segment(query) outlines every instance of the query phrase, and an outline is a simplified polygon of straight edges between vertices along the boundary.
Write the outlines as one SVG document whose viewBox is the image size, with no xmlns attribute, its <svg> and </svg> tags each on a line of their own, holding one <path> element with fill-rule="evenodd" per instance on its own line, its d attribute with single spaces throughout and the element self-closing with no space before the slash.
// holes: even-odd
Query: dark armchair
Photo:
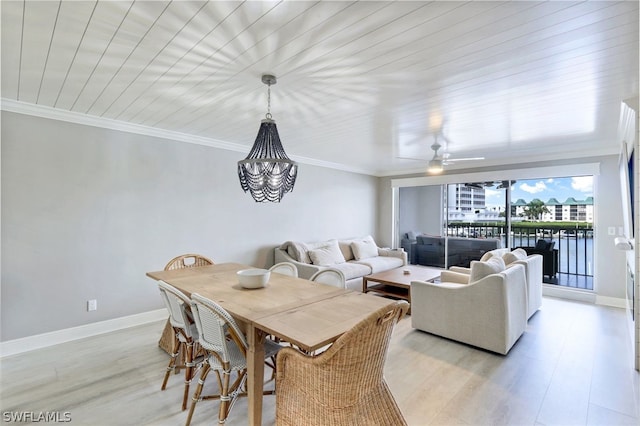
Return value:
<svg viewBox="0 0 640 426">
<path fill-rule="evenodd" d="M 536 247 L 519 247 L 526 251 L 528 255 L 539 254 L 543 256 L 543 274 L 551 278 L 555 278 L 558 271 L 558 249 L 554 249 L 555 241 L 549 241 L 541 239 L 536 242 Z"/>
<path fill-rule="evenodd" d="M 410 232 L 405 234 L 404 238 L 401 239 L 401 246 L 407 254 L 408 262 L 411 264 L 417 264 L 416 233 Z"/>
</svg>

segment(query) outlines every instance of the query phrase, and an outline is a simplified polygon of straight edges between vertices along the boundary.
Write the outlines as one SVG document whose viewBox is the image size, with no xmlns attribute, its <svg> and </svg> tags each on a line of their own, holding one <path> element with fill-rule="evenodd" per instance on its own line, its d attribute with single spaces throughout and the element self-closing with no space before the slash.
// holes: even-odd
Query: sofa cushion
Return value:
<svg viewBox="0 0 640 426">
<path fill-rule="evenodd" d="M 469 283 L 475 282 L 489 275 L 501 272 L 505 270 L 505 263 L 503 259 L 497 256 L 493 256 L 488 260 L 483 262 L 481 261 L 471 261 L 471 269 L 469 279 Z"/>
<path fill-rule="evenodd" d="M 378 256 L 378 249 L 376 245 L 373 241 L 365 240 L 360 241 L 355 241 L 351 243 L 351 248 L 353 252 L 355 260 L 358 260 Z"/>
<path fill-rule="evenodd" d="M 416 238 L 418 245 L 435 246 L 444 246 L 444 238 L 442 238 L 438 236 L 432 236 L 426 235 L 422 234 L 424 235 L 418 235 Z"/>
<path fill-rule="evenodd" d="M 371 268 L 372 272 L 370 273 L 375 273 L 392 269 L 400 267 L 404 264 L 402 259 L 398 257 L 384 256 L 377 256 L 358 260 L 354 260 L 347 263 L 355 263 L 363 265 L 366 265 Z"/>
<path fill-rule="evenodd" d="M 372 268 L 364 264 L 356 263 L 353 261 L 348 261 L 348 262 L 332 265 L 332 267 L 341 271 L 345 276 L 345 280 L 349 280 L 355 278 L 363 277 L 372 273 Z"/>
<path fill-rule="evenodd" d="M 308 251 L 309 256 L 311 260 L 314 265 L 329 266 L 337 264 L 344 263 L 345 261 L 344 257 L 339 247 L 337 240 L 330 240 L 327 244 L 314 249 Z"/>
</svg>

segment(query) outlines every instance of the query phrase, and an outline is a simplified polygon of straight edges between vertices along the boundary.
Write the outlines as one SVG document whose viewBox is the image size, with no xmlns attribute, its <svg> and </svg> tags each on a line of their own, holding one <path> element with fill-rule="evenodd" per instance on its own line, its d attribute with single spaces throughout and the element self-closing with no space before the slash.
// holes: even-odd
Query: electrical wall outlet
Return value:
<svg viewBox="0 0 640 426">
<path fill-rule="evenodd" d="M 616 228 L 612 226 L 611 226 L 609 227 L 608 228 L 608 235 L 615 236 L 616 234 Z"/>
<path fill-rule="evenodd" d="M 87 300 L 87 311 L 96 311 L 97 309 L 97 299 Z"/>
</svg>

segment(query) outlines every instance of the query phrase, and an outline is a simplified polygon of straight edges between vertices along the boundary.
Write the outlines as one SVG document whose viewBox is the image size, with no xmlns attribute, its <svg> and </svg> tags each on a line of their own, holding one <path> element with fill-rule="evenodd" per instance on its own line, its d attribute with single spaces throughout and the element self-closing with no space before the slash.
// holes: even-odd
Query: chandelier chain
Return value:
<svg viewBox="0 0 640 426">
<path fill-rule="evenodd" d="M 272 115 L 270 111 L 271 107 L 271 100 L 270 89 L 271 83 L 268 83 L 267 86 L 268 86 L 267 95 L 267 109 L 266 118 L 270 120 L 272 119 Z"/>
</svg>

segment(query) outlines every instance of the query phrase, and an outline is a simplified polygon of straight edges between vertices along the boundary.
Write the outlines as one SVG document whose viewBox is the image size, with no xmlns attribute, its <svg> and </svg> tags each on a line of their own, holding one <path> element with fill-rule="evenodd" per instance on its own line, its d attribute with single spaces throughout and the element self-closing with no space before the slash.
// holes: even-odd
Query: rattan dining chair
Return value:
<svg viewBox="0 0 640 426">
<path fill-rule="evenodd" d="M 170 314 L 169 321 L 174 332 L 174 343 L 173 345 L 176 349 L 172 355 L 166 370 L 162 384 L 161 390 L 165 390 L 170 374 L 175 369 L 180 351 L 184 354 L 184 364 L 185 369 L 184 382 L 184 391 L 182 405 L 182 410 L 186 410 L 190 384 L 193 377 L 194 369 L 198 363 L 195 354 L 196 352 L 194 347 L 197 343 L 198 337 L 197 329 L 191 318 L 190 307 L 190 299 L 180 291 L 174 287 L 162 281 L 158 281 L 159 289 L 166 307 Z"/>
<path fill-rule="evenodd" d="M 279 352 L 277 359 L 276 386 L 276 423 L 280 426 L 291 426 L 312 424 L 317 426 L 330 425 L 407 425 L 383 377 L 383 369 L 393 328 L 397 321 L 404 316 L 410 305 L 405 301 L 398 301 L 376 311 L 349 330 L 324 352 L 316 356 L 308 356 L 292 348 L 285 348 Z"/>
<path fill-rule="evenodd" d="M 269 270 L 272 272 L 280 273 L 289 276 L 298 277 L 298 271 L 296 265 L 290 262 L 281 262 L 272 266 Z"/>
<path fill-rule="evenodd" d="M 164 268 L 165 271 L 193 267 L 211 265 L 215 263 L 205 256 L 197 254 L 184 254 L 171 259 Z M 184 362 L 184 355 L 178 352 L 176 346 L 174 348 L 175 334 L 169 320 L 167 320 L 159 342 L 159 347 L 166 351 L 171 356 L 177 352 L 179 353 L 178 357 Z M 176 367 L 176 373 L 180 371 L 180 367 Z M 183 364 L 183 362 L 178 362 L 177 365 Z"/>
<path fill-rule="evenodd" d="M 246 356 L 248 345 L 246 338 L 231 315 L 217 303 L 194 292 L 191 296 L 191 308 L 199 335 L 199 344 L 207 352 L 196 389 L 193 395 L 186 423 L 189 426 L 197 403 L 204 399 L 219 399 L 219 423 L 224 423 L 238 397 L 246 396 L 247 363 Z M 265 340 L 265 362 L 276 372 L 275 357 L 282 346 L 269 340 Z M 202 396 L 202 390 L 208 375 L 213 369 L 217 378 L 219 394 Z M 273 394 L 275 391 L 265 391 L 264 394 Z M 231 383 L 231 375 L 236 376 Z"/>
<path fill-rule="evenodd" d="M 214 262 L 208 258 L 204 256 L 197 254 L 185 254 L 176 257 L 169 261 L 163 270 L 168 270 L 181 269 L 190 267 L 194 267 L 210 265 L 214 264 Z"/>
<path fill-rule="evenodd" d="M 315 282 L 330 285 L 341 288 L 346 288 L 346 280 L 344 274 L 340 270 L 332 268 L 328 268 L 319 271 L 313 274 L 309 279 Z"/>
</svg>

